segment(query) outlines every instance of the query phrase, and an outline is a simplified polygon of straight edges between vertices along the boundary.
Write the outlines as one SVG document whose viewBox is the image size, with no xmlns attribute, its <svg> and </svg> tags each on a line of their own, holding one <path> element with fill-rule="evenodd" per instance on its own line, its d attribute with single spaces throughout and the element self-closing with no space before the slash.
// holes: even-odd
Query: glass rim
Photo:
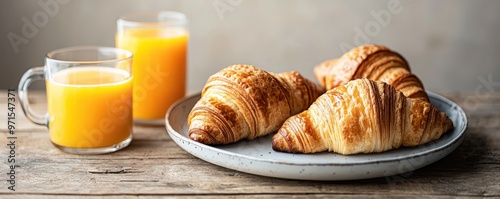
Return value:
<svg viewBox="0 0 500 199">
<path fill-rule="evenodd" d="M 114 63 L 129 60 L 133 58 L 133 53 L 130 51 L 124 49 L 112 47 L 96 46 L 88 45 L 86 46 L 76 46 L 57 49 L 50 52 L 46 54 L 46 59 L 51 61 L 51 62 L 71 64 L 91 64 L 110 63 Z M 117 53 L 117 58 L 119 54 L 120 55 L 126 55 L 122 58 L 107 59 L 83 60 L 62 60 L 53 57 L 56 55 L 62 53 L 74 52 L 83 51 L 87 51 L 89 50 L 93 50 L 97 52 L 102 51 L 113 52 Z"/>
<path fill-rule="evenodd" d="M 137 27 L 146 26 L 144 27 L 153 26 L 181 26 L 187 24 L 187 18 L 185 14 L 181 12 L 173 11 L 159 11 L 155 12 L 139 12 L 131 13 L 120 16 L 117 22 L 118 26 Z M 170 19 L 164 21 L 160 20 L 161 17 L 164 17 L 164 19 Z M 148 18 L 149 20 L 143 20 Z M 153 20 L 150 19 L 156 18 Z"/>
</svg>

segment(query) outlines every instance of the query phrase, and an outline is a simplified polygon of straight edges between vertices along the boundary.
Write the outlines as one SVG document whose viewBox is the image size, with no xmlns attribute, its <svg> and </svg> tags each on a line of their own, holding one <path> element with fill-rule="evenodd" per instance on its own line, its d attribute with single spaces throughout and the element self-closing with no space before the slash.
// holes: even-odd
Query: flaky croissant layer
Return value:
<svg viewBox="0 0 500 199">
<path fill-rule="evenodd" d="M 402 55 L 384 46 L 380 45 L 367 44 L 353 48 L 337 59 L 327 60 L 315 67 L 314 74 L 316 78 L 322 86 L 329 90 L 345 84 L 351 80 L 365 78 L 377 81 L 381 81 L 389 84 L 397 90 L 402 92 L 407 97 L 429 101 L 422 83 L 417 76 L 412 73 L 409 65 Z"/>
<path fill-rule="evenodd" d="M 287 118 L 308 108 L 325 90 L 303 77 L 295 71 L 277 74 L 267 72 L 250 65 L 232 65 L 211 76 L 206 83 L 202 91 L 201 99 L 195 104 L 188 117 L 189 137 L 196 141 L 207 144 L 224 144 L 233 143 L 243 139 L 253 139 L 257 137 L 266 135 L 277 130 Z"/>
<path fill-rule="evenodd" d="M 274 150 L 297 153 L 312 153 L 326 151 L 331 151 L 342 154 L 350 154 L 380 152 L 398 148 L 402 146 L 416 146 L 437 139 L 444 133 L 453 128 L 452 121 L 442 112 L 426 101 L 408 98 L 388 84 L 367 79 L 358 79 L 328 91 L 316 100 L 309 109 L 289 118 L 272 138 L 272 146 Z"/>
</svg>

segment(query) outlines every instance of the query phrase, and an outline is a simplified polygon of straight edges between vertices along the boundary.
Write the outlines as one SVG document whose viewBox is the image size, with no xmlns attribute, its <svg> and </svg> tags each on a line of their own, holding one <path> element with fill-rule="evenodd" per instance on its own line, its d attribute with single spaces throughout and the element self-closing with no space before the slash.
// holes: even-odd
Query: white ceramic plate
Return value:
<svg viewBox="0 0 500 199">
<path fill-rule="evenodd" d="M 171 138 L 182 148 L 196 157 L 217 165 L 239 171 L 258 175 L 281 178 L 308 180 L 349 180 L 371 178 L 389 176 L 409 172 L 430 164 L 444 157 L 457 148 L 462 143 L 467 125 L 466 114 L 458 105 L 446 98 L 431 92 L 428 92 L 432 104 L 449 116 L 454 124 L 454 130 L 445 134 L 439 139 L 423 145 L 411 148 L 404 148 L 373 154 L 363 154 L 346 156 L 327 152 L 315 154 L 293 154 L 274 151 L 271 147 L 271 138 L 273 134 L 250 141 L 245 140 L 232 144 L 221 146 L 210 146 L 193 141 L 188 136 L 187 116 L 200 97 L 198 94 L 182 99 L 172 106 L 166 116 L 166 128 Z"/>
</svg>

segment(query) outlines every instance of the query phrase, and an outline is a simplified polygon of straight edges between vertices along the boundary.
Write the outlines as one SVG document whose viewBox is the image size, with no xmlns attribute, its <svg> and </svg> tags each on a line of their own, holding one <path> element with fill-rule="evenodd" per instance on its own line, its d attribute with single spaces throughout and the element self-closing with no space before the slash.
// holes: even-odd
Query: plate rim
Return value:
<svg viewBox="0 0 500 199">
<path fill-rule="evenodd" d="M 171 111 L 176 107 L 192 98 L 201 97 L 201 92 L 198 92 L 183 98 L 175 102 L 168 110 L 165 119 L 165 126 L 169 135 L 175 134 L 174 136 L 184 141 L 202 148 L 206 148 L 210 150 L 230 156 L 239 157 L 254 161 L 276 164 L 300 166 L 341 166 L 364 165 L 400 161 L 416 158 L 444 150 L 452 146 L 456 143 L 462 141 L 468 126 L 468 121 L 466 113 L 461 107 L 451 100 L 434 92 L 426 90 L 429 96 L 436 100 L 446 104 L 449 104 L 452 109 L 456 109 L 459 114 L 463 124 L 457 129 L 458 135 L 454 137 L 449 141 L 442 145 L 437 146 L 430 149 L 412 153 L 402 156 L 387 157 L 383 159 L 366 160 L 354 163 L 335 163 L 331 162 L 327 163 L 290 163 L 272 159 L 260 158 L 225 150 L 219 148 L 194 141 L 174 130 L 168 121 L 171 115 Z M 188 152 L 198 158 L 205 160 L 189 151 Z M 185 149 L 176 142 L 176 144 L 186 151 Z M 287 154 L 294 155 L 294 153 L 285 153 Z M 323 152 L 326 153 L 332 153 L 334 152 Z M 343 155 L 335 153 L 337 155 Z M 369 155 L 368 153 L 363 155 Z M 222 166 L 217 164 L 215 165 Z"/>
</svg>

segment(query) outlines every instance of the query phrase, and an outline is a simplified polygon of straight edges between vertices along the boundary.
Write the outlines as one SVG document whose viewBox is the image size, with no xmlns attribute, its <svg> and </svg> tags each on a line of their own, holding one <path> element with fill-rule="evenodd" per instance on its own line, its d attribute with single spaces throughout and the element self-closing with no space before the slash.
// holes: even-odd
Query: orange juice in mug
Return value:
<svg viewBox="0 0 500 199">
<path fill-rule="evenodd" d="M 65 69 L 54 74 L 50 80 L 46 80 L 50 136 L 53 143 L 63 147 L 82 148 L 91 148 L 95 147 L 99 148 L 113 145 L 127 139 L 130 135 L 132 131 L 132 116 L 130 108 L 132 101 L 132 79 L 126 71 L 120 69 L 90 66 L 85 67 L 77 67 Z"/>
<path fill-rule="evenodd" d="M 132 76 L 131 71 L 132 53 L 123 49 L 100 47 L 83 46 L 62 49 L 51 52 L 47 56 L 45 66 L 30 69 L 22 77 L 19 86 L 19 97 L 24 113 L 34 123 L 47 126 L 49 129 L 51 141 L 55 146 L 66 152 L 78 154 L 95 154 L 113 152 L 128 146 L 132 139 Z M 48 113 L 43 115 L 37 113 L 31 110 L 28 100 L 28 87 L 34 80 L 46 79 Z"/>
<path fill-rule="evenodd" d="M 116 36 L 116 46 L 130 51 L 134 54 L 133 71 L 134 80 L 133 83 L 134 90 L 133 117 L 138 122 L 154 124 L 162 124 L 168 108 L 176 101 L 185 96 L 186 84 L 186 60 L 188 36 L 188 32 L 186 29 L 186 17 L 183 13 L 165 11 L 157 13 L 139 13 L 121 17 L 118 21 L 118 28 Z"/>
</svg>

